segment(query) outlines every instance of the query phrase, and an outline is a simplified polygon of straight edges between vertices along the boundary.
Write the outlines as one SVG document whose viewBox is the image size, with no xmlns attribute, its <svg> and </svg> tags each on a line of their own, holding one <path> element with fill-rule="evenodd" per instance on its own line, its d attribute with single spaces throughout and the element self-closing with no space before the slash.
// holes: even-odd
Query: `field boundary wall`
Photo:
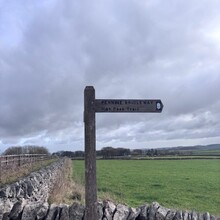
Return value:
<svg viewBox="0 0 220 220">
<path fill-rule="evenodd" d="M 0 188 L 0 220 L 5 219 L 19 219 L 19 217 L 26 208 L 25 207 L 41 206 L 47 202 L 50 192 L 52 191 L 55 184 L 62 174 L 63 167 L 65 166 L 66 159 L 60 159 L 48 166 L 40 169 L 39 171 L 33 172 L 28 176 L 20 179 L 16 182 L 12 184 L 6 185 Z"/>
</svg>

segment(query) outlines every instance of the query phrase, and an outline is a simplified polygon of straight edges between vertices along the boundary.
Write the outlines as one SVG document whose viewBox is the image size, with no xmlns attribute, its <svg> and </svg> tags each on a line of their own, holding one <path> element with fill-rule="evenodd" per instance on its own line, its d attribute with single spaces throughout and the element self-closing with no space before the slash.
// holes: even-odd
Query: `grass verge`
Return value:
<svg viewBox="0 0 220 220">
<path fill-rule="evenodd" d="M 51 205 L 52 203 L 61 204 L 69 204 L 69 205 L 73 203 L 73 201 L 81 203 L 84 203 L 84 187 L 80 184 L 75 182 L 73 176 L 73 168 L 72 163 L 70 159 L 66 159 L 63 167 L 61 171 L 59 176 L 57 177 L 57 181 L 54 187 L 54 188 L 50 194 L 48 201 Z"/>
</svg>

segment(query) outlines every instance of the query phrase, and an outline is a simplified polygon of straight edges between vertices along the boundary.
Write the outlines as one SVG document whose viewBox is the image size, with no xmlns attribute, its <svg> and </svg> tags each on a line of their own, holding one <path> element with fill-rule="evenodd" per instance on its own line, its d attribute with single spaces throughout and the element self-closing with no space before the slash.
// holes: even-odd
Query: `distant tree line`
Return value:
<svg viewBox="0 0 220 220">
<path fill-rule="evenodd" d="M 109 146 L 96 151 L 96 156 L 100 158 L 107 159 L 121 158 L 136 157 L 155 157 L 160 156 L 187 155 L 191 155 L 191 151 L 183 151 L 164 149 L 131 149 L 133 150 L 126 148 L 114 148 L 110 146 Z M 61 157 L 80 158 L 80 159 L 84 158 L 84 151 L 59 151 L 57 152 L 52 154 Z"/>
<path fill-rule="evenodd" d="M 161 156 L 177 156 L 192 155 L 192 152 L 191 151 L 187 151 L 172 149 L 163 149 L 157 148 L 159 149 L 136 149 L 133 151 L 133 155 L 139 155 L 152 157 Z"/>
<path fill-rule="evenodd" d="M 101 149 L 102 150 L 97 150 L 96 153 L 97 157 L 100 157 L 104 159 L 109 159 L 123 157 L 128 157 L 147 156 L 151 157 L 162 156 L 183 155 L 192 155 L 191 151 L 176 150 L 172 149 L 134 149 L 132 150 L 128 148 L 114 148 L 110 146 L 108 146 Z M 3 152 L 3 155 L 11 155 L 30 154 L 49 154 L 49 152 L 47 148 L 40 146 L 29 145 L 27 146 L 14 146 L 10 147 Z M 52 154 L 58 156 L 60 157 L 79 158 L 84 158 L 84 151 L 59 151 Z"/>
<path fill-rule="evenodd" d="M 152 157 L 154 156 L 158 156 L 159 154 L 157 149 L 135 149 L 132 151 L 132 155 L 135 156 L 148 156 Z"/>
<path fill-rule="evenodd" d="M 49 152 L 47 148 L 40 146 L 35 146 L 30 145 L 26 146 L 13 146 L 8 148 L 4 151 L 3 155 L 13 155 L 30 154 L 49 154 Z"/>
<path fill-rule="evenodd" d="M 109 147 L 105 147 L 103 148 L 99 151 L 97 151 L 97 156 L 100 156 L 104 158 L 105 159 L 113 158 L 118 157 L 125 157 L 131 155 L 131 150 L 126 148 L 117 148 Z"/>
<path fill-rule="evenodd" d="M 84 156 L 84 151 L 74 151 L 76 152 L 70 151 L 59 151 L 54 153 L 51 155 L 62 157 L 66 157 L 73 158 L 77 157 L 80 158 L 78 157 L 83 158 Z"/>
<path fill-rule="evenodd" d="M 106 158 L 104 159 L 111 158 L 112 158 L 120 156 L 126 156 L 130 155 L 130 149 L 121 148 L 105 147 L 100 150 L 96 151 L 96 155 L 99 157 Z M 63 157 L 78 158 L 83 158 L 85 156 L 84 151 L 74 151 L 76 152 L 70 151 L 59 151 L 55 153 L 52 154 L 58 156 Z"/>
</svg>

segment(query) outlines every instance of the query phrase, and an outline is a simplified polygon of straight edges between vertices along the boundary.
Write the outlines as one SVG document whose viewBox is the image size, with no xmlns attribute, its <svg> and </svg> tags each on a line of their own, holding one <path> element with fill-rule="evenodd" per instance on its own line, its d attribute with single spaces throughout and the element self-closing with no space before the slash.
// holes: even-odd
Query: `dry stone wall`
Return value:
<svg viewBox="0 0 220 220">
<path fill-rule="evenodd" d="M 185 211 L 173 210 L 160 206 L 156 201 L 149 205 L 145 204 L 137 208 L 131 208 L 122 204 L 115 204 L 109 201 L 98 202 L 98 209 L 97 207 L 98 216 L 98 220 L 220 220 L 220 218 L 210 215 L 208 212 L 203 214 L 192 211 Z M 76 203 L 76 202 L 69 206 L 64 204 L 58 205 L 53 204 L 48 206 L 48 203 L 41 204 L 37 202 L 35 203 L 25 205 L 22 212 L 19 205 L 13 207 L 9 215 L 3 217 L 3 219 L 22 220 L 80 220 L 84 220 L 85 207 L 83 205 Z"/>
<path fill-rule="evenodd" d="M 20 219 L 21 213 L 25 214 L 30 209 L 34 207 L 43 207 L 40 211 L 47 210 L 49 206 L 47 202 L 49 195 L 54 185 L 61 174 L 63 166 L 65 165 L 65 159 L 61 159 L 46 167 L 39 170 L 39 171 L 31 173 L 29 176 L 25 177 L 10 185 L 6 185 L 2 188 L 0 188 L 0 219 Z M 27 217 L 22 219 L 28 219 Z"/>
<path fill-rule="evenodd" d="M 60 204 L 60 205 L 53 204 L 49 205 L 47 201 L 51 190 L 52 190 L 63 169 L 62 169 L 65 165 L 65 160 L 59 160 L 53 164 L 36 172 L 34 172 L 29 176 L 20 180 L 13 184 L 5 186 L 6 187 L 0 189 L 0 220 L 84 220 L 85 207 L 81 204 L 75 202 L 71 205 Z M 98 220 L 220 220 L 220 218 L 213 216 L 208 213 L 198 213 L 194 211 L 183 211 L 170 209 L 160 206 L 156 201 L 149 205 L 147 204 L 141 206 L 137 208 L 133 208 L 120 204 L 115 204 L 109 201 L 98 202 L 97 210 L 98 214 Z"/>
</svg>

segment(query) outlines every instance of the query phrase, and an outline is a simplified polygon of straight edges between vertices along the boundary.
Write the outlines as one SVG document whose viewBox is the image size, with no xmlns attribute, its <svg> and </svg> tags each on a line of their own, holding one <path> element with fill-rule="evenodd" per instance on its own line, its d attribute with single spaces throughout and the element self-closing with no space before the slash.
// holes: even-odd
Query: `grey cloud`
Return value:
<svg viewBox="0 0 220 220">
<path fill-rule="evenodd" d="M 95 85 L 97 98 L 161 98 L 164 104 L 164 110 L 162 114 L 129 114 L 97 115 L 97 131 L 99 143 L 104 143 L 130 141 L 134 144 L 139 141 L 156 140 L 169 140 L 186 138 L 211 137 L 218 136 L 219 106 L 220 95 L 219 88 L 220 79 L 219 74 L 219 48 L 206 36 L 207 30 L 214 28 L 219 17 L 218 11 L 219 3 L 215 1 L 196 1 L 192 2 L 178 1 L 170 1 L 168 5 L 167 1 L 98 1 L 94 4 L 88 1 L 65 1 L 57 0 L 40 5 L 25 5 L 29 10 L 26 14 L 28 18 L 26 22 L 22 13 L 22 38 L 17 46 L 11 49 L 5 47 L 0 49 L 0 140 L 18 142 L 23 137 L 23 143 L 28 143 L 41 141 L 37 134 L 44 134 L 41 138 L 46 145 L 56 144 L 63 147 L 72 143 L 83 146 L 83 90 L 86 85 Z M 185 120 L 189 115 L 193 116 L 189 121 Z"/>
</svg>

